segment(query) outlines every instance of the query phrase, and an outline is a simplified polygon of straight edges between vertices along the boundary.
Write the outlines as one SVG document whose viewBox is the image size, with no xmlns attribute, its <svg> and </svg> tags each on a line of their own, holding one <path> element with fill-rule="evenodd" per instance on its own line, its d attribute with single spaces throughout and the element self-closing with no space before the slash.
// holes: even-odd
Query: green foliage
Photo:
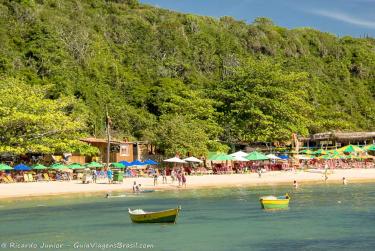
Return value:
<svg viewBox="0 0 375 251">
<path fill-rule="evenodd" d="M 47 98 L 48 90 L 47 86 L 30 86 L 20 81 L 10 78 L 0 79 L 0 152 L 7 152 L 19 154 L 24 154 L 29 152 L 46 153 L 79 152 L 83 154 L 91 154 L 96 153 L 97 149 L 79 141 L 80 137 L 84 136 L 85 126 L 85 107 L 71 97 L 61 97 L 55 100 Z"/>
<path fill-rule="evenodd" d="M 105 110 L 107 106 L 113 122 L 113 135 L 119 138 L 124 136 L 133 139 L 150 140 L 156 144 L 160 151 L 172 155 L 173 152 L 201 154 L 227 146 L 218 142 L 234 143 L 238 141 L 281 141 L 289 139 L 291 131 L 304 135 L 329 130 L 375 130 L 375 40 L 371 38 L 360 39 L 348 37 L 339 38 L 332 35 L 307 28 L 289 30 L 275 25 L 269 18 L 257 18 L 252 25 L 229 17 L 215 18 L 181 14 L 144 5 L 135 0 L 69 0 L 17 1 L 1 0 L 0 5 L 0 74 L 5 82 L 24 85 L 36 91 L 43 89 L 48 98 L 37 97 L 45 102 L 53 100 L 81 100 L 87 108 L 79 125 L 66 125 L 96 136 L 105 136 Z M 17 148 L 16 144 L 20 137 L 12 136 L 13 141 L 2 142 L 3 145 L 25 151 L 26 147 Z M 74 115 L 60 119 L 76 122 Z M 175 132 L 179 141 L 172 142 L 168 137 L 173 138 Z M 10 101 L 16 93 L 8 93 Z"/>
</svg>

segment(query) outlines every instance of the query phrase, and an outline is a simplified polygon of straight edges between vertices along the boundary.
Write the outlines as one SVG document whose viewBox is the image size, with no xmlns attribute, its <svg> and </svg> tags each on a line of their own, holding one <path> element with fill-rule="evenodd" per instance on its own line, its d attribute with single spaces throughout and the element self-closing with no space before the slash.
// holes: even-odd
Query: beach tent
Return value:
<svg viewBox="0 0 375 251">
<path fill-rule="evenodd" d="M 174 157 L 169 159 L 163 160 L 164 162 L 175 163 L 187 163 L 187 162 L 177 157 Z"/>
<path fill-rule="evenodd" d="M 144 164 L 151 165 L 158 165 L 159 163 L 153 160 L 149 159 L 145 161 L 144 160 Z"/>
<path fill-rule="evenodd" d="M 123 164 L 118 162 L 119 163 L 114 162 L 116 163 L 111 163 L 110 165 L 111 167 L 121 169 L 125 168 L 127 167 Z"/>
<path fill-rule="evenodd" d="M 269 159 L 274 160 L 280 160 L 281 158 L 273 154 L 269 154 L 267 155 L 266 155 Z"/>
<path fill-rule="evenodd" d="M 13 170 L 18 171 L 29 171 L 32 169 L 28 166 L 23 164 L 20 164 L 16 165 L 13 169 Z"/>
<path fill-rule="evenodd" d="M 138 160 L 134 160 L 136 161 L 133 161 L 129 163 L 131 167 L 132 166 L 139 166 L 148 165 Z"/>
<path fill-rule="evenodd" d="M 47 167 L 41 164 L 38 164 L 31 167 L 33 168 L 31 169 L 36 170 L 43 170 L 47 169 Z"/>
<path fill-rule="evenodd" d="M 73 163 L 69 165 L 68 164 L 68 168 L 73 169 L 83 169 L 86 167 L 84 166 L 79 163 Z"/>
<path fill-rule="evenodd" d="M 66 166 L 60 163 L 56 163 L 54 164 L 49 167 L 49 169 L 53 169 L 58 170 L 66 169 Z"/>
<path fill-rule="evenodd" d="M 250 161 L 244 157 L 240 156 L 234 156 L 234 161 L 238 161 L 245 162 Z"/>
<path fill-rule="evenodd" d="M 184 161 L 189 162 L 199 163 L 203 163 L 203 161 L 199 159 L 198 159 L 195 157 L 190 157 L 183 159 Z"/>
<path fill-rule="evenodd" d="M 92 162 L 91 162 L 87 164 L 86 163 L 86 167 L 91 168 L 100 168 L 104 166 L 104 165 L 94 161 Z"/>
<path fill-rule="evenodd" d="M 231 154 L 229 154 L 233 157 L 245 157 L 249 154 L 242 151 L 239 151 Z"/>
<path fill-rule="evenodd" d="M 131 166 L 129 162 L 125 161 L 119 161 L 121 162 L 117 162 L 122 164 L 126 167 L 127 167 Z"/>
<path fill-rule="evenodd" d="M 350 153 L 356 153 L 363 152 L 364 150 L 357 146 L 353 145 L 349 145 L 338 149 L 339 152 Z"/>
<path fill-rule="evenodd" d="M 251 152 L 248 156 L 247 154 L 246 159 L 251 160 L 249 161 L 254 161 L 269 160 L 269 158 L 265 155 L 262 153 L 255 151 Z"/>
<path fill-rule="evenodd" d="M 5 164 L 0 164 L 0 171 L 11 170 L 13 170 L 13 168 Z"/>
</svg>

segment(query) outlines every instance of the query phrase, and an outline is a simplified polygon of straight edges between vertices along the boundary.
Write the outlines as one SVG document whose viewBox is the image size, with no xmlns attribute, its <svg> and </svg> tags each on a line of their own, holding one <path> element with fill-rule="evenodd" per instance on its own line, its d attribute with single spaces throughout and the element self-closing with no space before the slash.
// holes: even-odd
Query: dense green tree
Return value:
<svg viewBox="0 0 375 251">
<path fill-rule="evenodd" d="M 276 25 L 266 17 L 258 18 L 251 24 L 228 17 L 216 18 L 182 14 L 141 4 L 135 0 L 52 0 L 22 1 L 0 0 L 0 76 L 4 79 L 13 78 L 12 82 L 20 82 L 37 90 L 48 84 L 48 96 L 54 100 L 79 98 L 87 108 L 83 131 L 99 137 L 105 135 L 105 111 L 107 107 L 113 122 L 113 133 L 115 137 L 156 141 L 160 150 L 169 154 L 174 151 L 204 152 L 220 147 L 219 142 L 234 143 L 239 140 L 252 141 L 276 141 L 288 139 L 291 132 L 304 134 L 335 130 L 375 130 L 375 39 L 368 38 L 339 37 L 308 28 L 288 29 Z M 200 145 L 191 144 L 188 148 L 163 143 L 166 134 L 162 132 L 171 126 L 167 120 L 187 122 L 198 131 L 196 137 L 205 141 Z M 190 132 L 185 126 L 179 123 L 182 132 Z"/>
<path fill-rule="evenodd" d="M 83 136 L 86 129 L 87 109 L 83 104 L 71 97 L 61 97 L 57 99 L 52 99 L 48 98 L 48 90 L 47 86 L 31 86 L 12 78 L 0 79 L 0 152 L 6 152 L 20 154 L 24 154 L 29 152 L 36 153 L 49 153 L 78 152 L 84 154 L 94 154 L 98 150 L 78 140 Z"/>
</svg>

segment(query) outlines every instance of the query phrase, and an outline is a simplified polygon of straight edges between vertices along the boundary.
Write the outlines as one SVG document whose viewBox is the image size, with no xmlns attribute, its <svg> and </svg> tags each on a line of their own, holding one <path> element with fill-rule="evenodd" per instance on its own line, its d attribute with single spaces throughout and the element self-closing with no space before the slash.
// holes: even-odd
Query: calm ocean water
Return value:
<svg viewBox="0 0 375 251">
<path fill-rule="evenodd" d="M 100 245 L 107 244 L 122 247 L 129 245 L 153 245 L 153 250 L 362 250 L 375 250 L 375 184 L 350 184 L 346 186 L 338 185 L 328 185 L 302 186 L 297 192 L 286 186 L 248 188 L 240 187 L 228 189 L 189 190 L 179 191 L 167 191 L 122 198 L 105 199 L 101 196 L 61 197 L 55 198 L 0 202 L 0 250 L 14 250 L 9 245 L 20 247 L 16 250 L 40 250 L 44 244 L 55 244 L 63 250 L 120 250 Z M 127 214 L 127 208 L 141 208 L 149 210 L 156 210 L 176 207 L 182 205 L 182 212 L 176 225 L 142 224 L 132 224 Z M 268 212 L 260 209 L 258 199 L 260 195 L 281 194 L 289 192 L 292 198 L 289 210 Z M 21 245 L 30 245 L 23 249 Z M 137 247 L 130 250 L 139 250 Z"/>
</svg>

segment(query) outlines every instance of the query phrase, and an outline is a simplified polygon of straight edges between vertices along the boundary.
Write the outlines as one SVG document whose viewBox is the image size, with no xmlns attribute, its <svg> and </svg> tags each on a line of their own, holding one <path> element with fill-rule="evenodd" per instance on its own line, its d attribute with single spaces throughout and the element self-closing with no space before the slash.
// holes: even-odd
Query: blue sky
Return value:
<svg viewBox="0 0 375 251">
<path fill-rule="evenodd" d="M 232 16 L 239 20 L 243 20 L 250 23 L 257 17 L 262 16 L 269 17 L 278 25 L 290 28 L 303 27 L 310 27 L 342 36 L 346 35 L 350 35 L 358 37 L 366 35 L 375 37 L 375 0 L 140 0 L 141 2 L 164 8 L 186 13 L 191 13 L 216 17 L 227 16 Z"/>
</svg>

